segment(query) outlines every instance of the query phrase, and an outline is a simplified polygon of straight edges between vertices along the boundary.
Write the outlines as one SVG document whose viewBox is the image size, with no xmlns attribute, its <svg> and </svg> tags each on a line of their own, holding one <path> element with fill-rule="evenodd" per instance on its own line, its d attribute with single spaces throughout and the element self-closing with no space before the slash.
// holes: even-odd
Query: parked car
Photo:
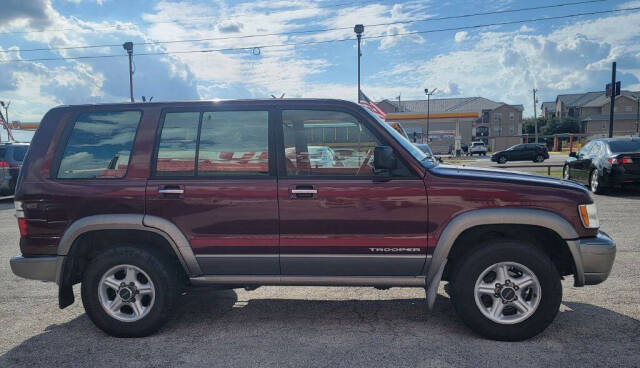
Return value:
<svg viewBox="0 0 640 368">
<path fill-rule="evenodd" d="M 0 195 L 3 196 L 12 195 L 14 192 L 20 169 L 27 151 L 29 147 L 29 143 L 5 143 L 0 145 Z"/>
<path fill-rule="evenodd" d="M 505 150 L 496 152 L 491 156 L 491 161 L 497 162 L 503 164 L 509 161 L 525 161 L 542 162 L 550 157 L 546 145 L 531 143 L 521 144 L 512 146 Z"/>
<path fill-rule="evenodd" d="M 634 183 L 640 183 L 640 138 L 605 138 L 591 141 L 584 146 L 577 152 L 571 152 L 563 168 L 563 177 L 567 180 L 574 180 L 589 186 L 592 192 L 601 193 L 608 188 Z"/>
<path fill-rule="evenodd" d="M 439 164 L 367 109 L 345 100 L 273 99 L 265 100 L 211 101 L 60 106 L 47 112 L 29 150 L 18 181 L 15 202 L 21 255 L 10 259 L 12 271 L 20 277 L 57 282 L 60 309 L 74 303 L 73 284 L 79 284 L 86 315 L 100 328 L 113 336 L 144 336 L 153 333 L 169 318 L 183 288 L 190 285 L 252 289 L 261 285 L 408 287 L 426 288 L 426 306 L 432 310 L 440 282 L 449 281 L 451 301 L 461 319 L 474 331 L 493 340 L 522 340 L 539 334 L 554 320 L 562 300 L 562 278 L 573 274 L 575 287 L 602 283 L 609 275 L 615 256 L 616 245 L 607 234 L 600 232 L 596 206 L 584 186 L 569 181 L 487 169 L 472 169 Z M 331 144 L 363 153 L 361 162 L 342 161 L 339 167 L 310 166 L 307 147 Z"/>
<path fill-rule="evenodd" d="M 469 155 L 473 156 L 475 154 L 485 156 L 487 152 L 487 147 L 483 141 L 476 141 L 471 143 L 471 145 L 468 149 L 468 151 Z"/>
<path fill-rule="evenodd" d="M 336 166 L 337 158 L 335 153 L 331 147 L 325 146 L 308 146 L 308 150 L 311 163 L 313 166 L 326 167 L 332 167 Z"/>
</svg>

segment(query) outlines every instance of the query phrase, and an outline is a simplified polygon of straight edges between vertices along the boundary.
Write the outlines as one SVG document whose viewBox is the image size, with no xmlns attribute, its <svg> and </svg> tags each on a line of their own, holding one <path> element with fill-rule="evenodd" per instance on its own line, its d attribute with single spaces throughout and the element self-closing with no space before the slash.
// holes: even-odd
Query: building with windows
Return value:
<svg viewBox="0 0 640 368">
<path fill-rule="evenodd" d="M 431 99 L 429 103 L 429 120 L 428 137 L 430 146 L 435 153 L 447 153 L 454 150 L 457 143 L 461 145 L 467 145 L 476 140 L 483 140 L 493 150 L 500 150 L 522 142 L 522 105 L 511 105 L 501 102 L 497 102 L 481 97 Z M 377 104 L 387 113 L 386 120 L 390 122 L 399 122 L 403 125 L 410 137 L 422 142 L 427 140 L 427 100 L 396 101 L 384 100 Z"/>
<path fill-rule="evenodd" d="M 543 116 L 548 119 L 552 117 L 560 119 L 574 119 L 580 122 L 582 132 L 589 134 L 590 138 L 607 136 L 609 128 L 610 98 L 606 96 L 605 91 L 558 95 L 555 102 L 545 102 L 541 105 Z M 614 112 L 614 121 L 613 132 L 615 136 L 638 135 L 640 131 L 640 91 L 621 91 L 620 95 L 615 97 Z M 547 115 L 544 111 L 550 111 L 550 104 L 553 104 L 553 114 Z"/>
</svg>

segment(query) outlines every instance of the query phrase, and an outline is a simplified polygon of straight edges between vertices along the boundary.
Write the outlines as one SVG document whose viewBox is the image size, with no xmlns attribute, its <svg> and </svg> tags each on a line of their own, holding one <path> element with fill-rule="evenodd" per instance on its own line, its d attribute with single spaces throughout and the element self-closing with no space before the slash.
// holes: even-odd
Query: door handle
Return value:
<svg viewBox="0 0 640 368">
<path fill-rule="evenodd" d="M 158 189 L 158 195 L 160 198 L 171 199 L 178 199 L 183 198 L 185 191 L 183 185 L 161 185 Z"/>
<path fill-rule="evenodd" d="M 316 198 L 318 191 L 314 185 L 296 185 L 290 188 L 291 199 L 311 199 Z"/>
<path fill-rule="evenodd" d="M 292 189 L 291 192 L 293 194 L 317 194 L 317 190 L 315 189 Z"/>
<path fill-rule="evenodd" d="M 159 189 L 158 192 L 160 194 L 184 194 L 184 190 L 182 189 Z"/>
</svg>

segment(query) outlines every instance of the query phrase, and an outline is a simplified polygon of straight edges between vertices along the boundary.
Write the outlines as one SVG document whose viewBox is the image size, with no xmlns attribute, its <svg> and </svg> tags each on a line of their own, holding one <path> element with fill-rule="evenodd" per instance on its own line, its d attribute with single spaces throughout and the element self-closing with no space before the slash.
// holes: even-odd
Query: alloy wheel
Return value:
<svg viewBox="0 0 640 368">
<path fill-rule="evenodd" d="M 593 193 L 597 193 L 599 189 L 599 181 L 598 174 L 597 170 L 593 170 L 590 180 L 590 186 Z"/>
<path fill-rule="evenodd" d="M 495 323 L 504 324 L 515 324 L 525 320 L 534 314 L 541 300 L 541 288 L 539 280 L 533 272 L 524 265 L 514 262 L 500 262 L 489 267 L 479 275 L 475 285 L 474 292 L 476 305 L 484 316 Z"/>
<path fill-rule="evenodd" d="M 125 322 L 135 322 L 145 317 L 151 310 L 154 303 L 156 290 L 152 281 L 148 274 L 137 266 L 125 264 L 113 267 L 104 273 L 99 283 L 98 293 L 100 304 L 108 315 L 118 320 Z"/>
</svg>

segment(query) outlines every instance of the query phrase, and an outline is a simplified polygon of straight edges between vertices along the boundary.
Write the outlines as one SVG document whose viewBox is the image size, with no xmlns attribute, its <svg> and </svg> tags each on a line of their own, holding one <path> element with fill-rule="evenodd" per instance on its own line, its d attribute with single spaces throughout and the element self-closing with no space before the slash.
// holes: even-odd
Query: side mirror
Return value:
<svg viewBox="0 0 640 368">
<path fill-rule="evenodd" d="M 577 158 L 577 156 L 576 152 L 570 152 L 569 157 Z"/>
<path fill-rule="evenodd" d="M 374 150 L 374 166 L 376 170 L 391 170 L 395 169 L 397 164 L 396 159 L 392 147 L 388 146 L 377 146 Z"/>
</svg>

